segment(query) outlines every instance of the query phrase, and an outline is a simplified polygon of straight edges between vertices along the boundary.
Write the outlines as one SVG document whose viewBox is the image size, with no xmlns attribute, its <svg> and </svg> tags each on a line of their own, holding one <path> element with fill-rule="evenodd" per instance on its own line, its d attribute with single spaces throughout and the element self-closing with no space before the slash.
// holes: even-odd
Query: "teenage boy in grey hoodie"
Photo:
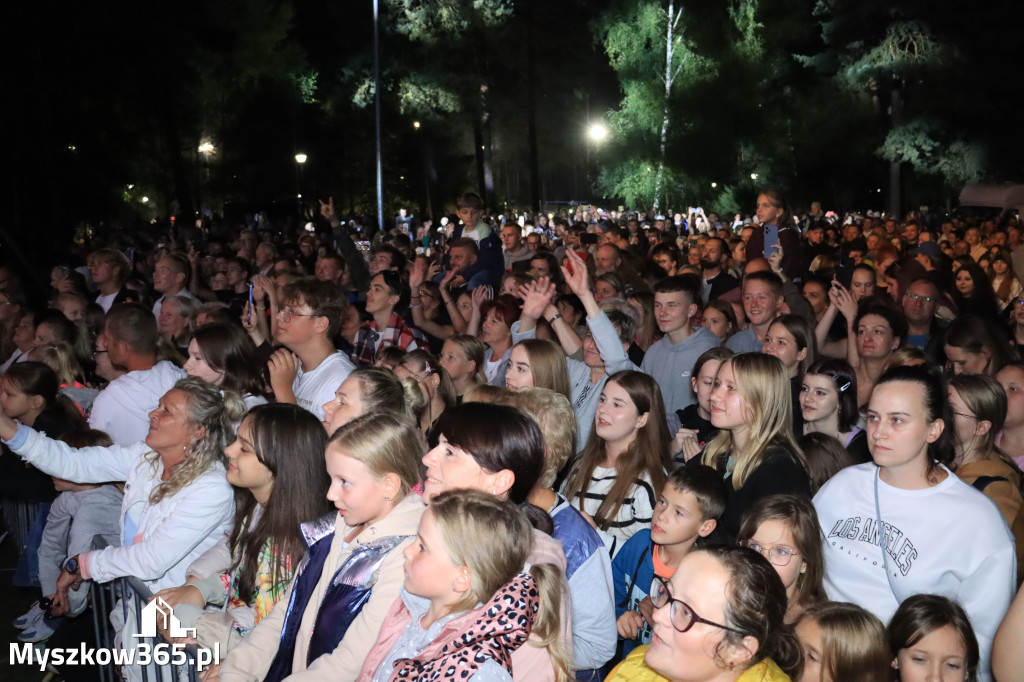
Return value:
<svg viewBox="0 0 1024 682">
<path fill-rule="evenodd" d="M 680 426 L 676 411 L 685 408 L 694 402 L 690 380 L 693 368 L 698 358 L 706 351 L 719 345 L 721 341 L 708 329 L 704 327 L 691 328 L 691 321 L 697 315 L 702 281 L 692 273 L 665 278 L 656 284 L 654 290 L 655 297 L 654 310 L 657 325 L 664 336 L 649 347 L 641 365 L 641 370 L 655 378 L 661 389 L 669 430 L 674 435 Z"/>
</svg>

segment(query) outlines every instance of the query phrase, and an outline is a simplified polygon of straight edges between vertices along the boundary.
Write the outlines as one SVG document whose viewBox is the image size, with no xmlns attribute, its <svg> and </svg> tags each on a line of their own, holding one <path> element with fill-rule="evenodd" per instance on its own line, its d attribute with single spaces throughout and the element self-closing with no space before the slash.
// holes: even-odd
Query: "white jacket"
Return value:
<svg viewBox="0 0 1024 682">
<path fill-rule="evenodd" d="M 126 481 L 120 523 L 122 546 L 93 551 L 82 556 L 82 576 L 102 583 L 123 576 L 133 576 L 143 580 L 152 591 L 184 584 L 188 566 L 218 542 L 233 526 L 234 500 L 231 486 L 226 481 L 224 468 L 219 462 L 185 488 L 152 506 L 149 501 L 150 492 L 159 484 L 164 467 L 158 456 L 154 464 L 145 457 L 153 451 L 144 442 L 129 446 L 93 447 L 74 450 L 62 442 L 53 440 L 21 424 L 14 438 L 7 443 L 12 450 L 45 473 L 78 483 Z"/>
</svg>

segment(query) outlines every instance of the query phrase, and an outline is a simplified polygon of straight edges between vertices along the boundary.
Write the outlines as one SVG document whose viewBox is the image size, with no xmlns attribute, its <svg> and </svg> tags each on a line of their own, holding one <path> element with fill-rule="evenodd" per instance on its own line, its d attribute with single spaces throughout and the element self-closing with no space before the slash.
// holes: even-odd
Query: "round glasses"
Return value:
<svg viewBox="0 0 1024 682">
<path fill-rule="evenodd" d="M 780 546 L 766 547 L 753 540 L 749 540 L 741 544 L 744 546 L 751 549 L 765 557 L 772 564 L 778 566 L 785 566 L 789 564 L 794 556 L 799 556 L 799 553 L 787 546 Z"/>
<path fill-rule="evenodd" d="M 316 315 L 313 313 L 302 313 L 296 312 L 291 308 L 287 306 L 283 306 L 278 311 L 278 315 L 283 322 L 287 322 L 291 321 L 293 317 L 311 317 Z"/>
<path fill-rule="evenodd" d="M 667 584 L 662 578 L 655 576 L 651 584 L 650 596 L 653 606 L 657 609 L 670 605 L 669 617 L 672 625 L 679 633 L 684 633 L 691 629 L 694 624 L 700 623 L 742 634 L 739 630 L 699 617 L 693 609 L 686 603 L 671 596 Z"/>
</svg>

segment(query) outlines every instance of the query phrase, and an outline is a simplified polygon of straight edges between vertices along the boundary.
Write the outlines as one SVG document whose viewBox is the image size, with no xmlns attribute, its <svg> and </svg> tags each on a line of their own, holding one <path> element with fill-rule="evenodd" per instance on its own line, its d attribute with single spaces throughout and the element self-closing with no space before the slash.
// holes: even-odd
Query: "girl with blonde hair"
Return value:
<svg viewBox="0 0 1024 682">
<path fill-rule="evenodd" d="M 457 334 L 445 340 L 439 358 L 439 362 L 447 371 L 452 381 L 456 396 L 456 405 L 461 404 L 465 393 L 474 385 L 487 383 L 483 370 L 484 358 L 486 347 L 477 337 L 466 334 Z"/>
<path fill-rule="evenodd" d="M 792 428 L 792 402 L 786 369 L 778 358 L 761 353 L 741 353 L 723 362 L 718 371 L 711 397 L 711 422 L 720 432 L 705 448 L 701 462 L 718 470 L 725 477 L 729 500 L 716 528 L 717 539 L 728 542 L 734 541 L 740 528 L 740 522 L 746 509 L 760 498 L 774 494 L 795 494 L 810 497 L 810 487 L 802 452 L 795 440 Z"/>
<path fill-rule="evenodd" d="M 571 400 L 569 369 L 565 354 L 559 346 L 551 341 L 536 339 L 526 339 L 518 343 L 513 347 L 508 368 L 506 372 L 505 387 L 510 391 L 515 392 L 523 388 L 534 387 L 547 388 L 563 395 Z"/>
<path fill-rule="evenodd" d="M 877 617 L 857 605 L 844 602 L 823 602 L 809 607 L 796 623 L 795 630 L 804 652 L 804 665 L 802 675 L 796 682 L 883 682 L 890 678 L 892 657 L 888 647 L 885 627 Z"/>
<path fill-rule="evenodd" d="M 403 550 L 411 544 L 424 509 L 422 498 L 410 492 L 420 479 L 419 458 L 425 449 L 422 438 L 414 424 L 391 413 L 364 414 L 340 427 L 328 441 L 325 458 L 331 485 L 326 495 L 338 511 L 303 526 L 302 531 L 308 545 L 307 556 L 285 598 L 288 608 L 275 608 L 229 654 L 219 669 L 220 681 L 260 679 L 275 682 L 303 673 L 330 676 L 331 680 L 355 680 L 392 604 L 398 596 L 403 582 Z"/>
<path fill-rule="evenodd" d="M 569 679 L 571 662 L 561 637 L 561 572 L 552 564 L 538 563 L 523 570 L 534 544 L 531 524 L 512 502 L 481 492 L 463 489 L 444 492 L 434 498 L 420 522 L 415 541 L 405 548 L 405 579 L 399 599 L 394 602 L 357 678 L 361 682 L 383 682 L 405 678 L 428 679 L 443 678 L 513 680 L 513 652 L 526 645 L 547 649 L 555 666 L 557 680 Z"/>
<path fill-rule="evenodd" d="M 455 405 L 455 388 L 447 372 L 435 357 L 425 350 L 415 350 L 405 354 L 395 369 L 396 376 L 403 381 L 411 379 L 418 385 L 422 398 L 419 405 L 412 409 L 430 448 L 436 446 L 438 439 L 435 426 L 437 421 L 446 409 Z"/>
<path fill-rule="evenodd" d="M 369 366 L 355 368 L 338 388 L 333 399 L 323 405 L 325 416 L 323 424 L 329 435 L 345 424 L 362 415 L 383 412 L 388 412 L 413 422 L 413 413 L 422 407 L 424 400 L 421 390 L 414 378 L 399 379 L 393 371 L 380 367 Z"/>
</svg>

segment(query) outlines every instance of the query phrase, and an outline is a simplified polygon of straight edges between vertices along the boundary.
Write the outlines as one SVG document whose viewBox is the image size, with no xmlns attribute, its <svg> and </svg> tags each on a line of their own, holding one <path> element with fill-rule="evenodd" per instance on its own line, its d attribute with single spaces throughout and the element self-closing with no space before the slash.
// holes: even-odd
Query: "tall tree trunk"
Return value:
<svg viewBox="0 0 1024 682">
<path fill-rule="evenodd" d="M 659 144 L 659 154 L 653 205 L 653 209 L 656 214 L 659 212 L 665 183 L 664 179 L 667 142 L 670 122 L 670 98 L 673 81 L 678 70 L 673 70 L 675 28 L 682 11 L 677 16 L 674 4 L 675 0 L 669 0 L 667 13 L 666 48 L 666 59 L 664 81 L 663 118 L 661 128 Z"/>
<path fill-rule="evenodd" d="M 900 220 L 902 199 L 901 194 L 901 161 L 894 159 L 889 163 L 889 186 L 888 209 L 889 216 L 897 220 Z M 890 102 L 890 130 L 895 130 L 902 122 L 903 102 L 902 81 L 894 76 Z"/>
</svg>

